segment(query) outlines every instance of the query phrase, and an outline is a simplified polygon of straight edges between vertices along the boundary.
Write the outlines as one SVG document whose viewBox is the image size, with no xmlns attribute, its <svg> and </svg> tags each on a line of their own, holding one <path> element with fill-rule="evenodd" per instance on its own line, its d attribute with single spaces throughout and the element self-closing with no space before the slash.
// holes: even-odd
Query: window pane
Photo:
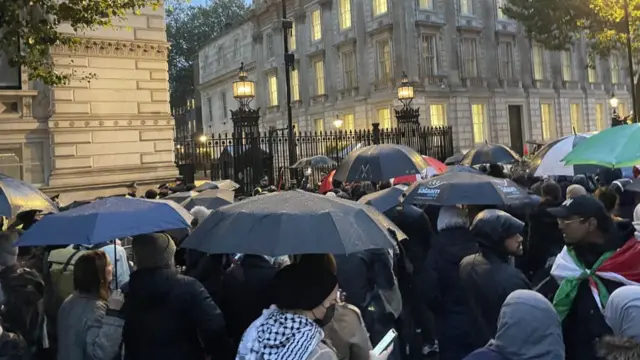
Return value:
<svg viewBox="0 0 640 360">
<path fill-rule="evenodd" d="M 553 134 L 552 121 L 552 113 L 550 104 L 541 104 L 541 123 L 543 140 L 550 140 Z"/>
<path fill-rule="evenodd" d="M 482 104 L 472 104 L 472 112 L 473 134 L 473 139 L 475 143 L 480 143 L 486 141 L 485 132 L 485 106 Z"/>
<path fill-rule="evenodd" d="M 209 122 L 213 122 L 213 115 L 212 102 L 212 98 L 210 97 L 208 97 L 206 101 L 207 101 L 208 119 Z"/>
<path fill-rule="evenodd" d="M 314 122 L 314 131 L 319 132 L 323 132 L 324 130 L 324 120 L 322 119 L 315 119 Z"/>
<path fill-rule="evenodd" d="M 428 34 L 423 34 L 422 37 L 421 53 L 422 55 L 422 75 L 426 77 L 427 76 L 432 76 L 437 75 L 437 54 L 436 39 L 434 35 Z"/>
<path fill-rule="evenodd" d="M 545 78 L 544 69 L 544 50 L 540 45 L 536 44 L 532 48 L 532 58 L 533 64 L 534 80 L 542 80 Z"/>
<path fill-rule="evenodd" d="M 374 16 L 382 15 L 383 14 L 387 13 L 388 10 L 387 5 L 387 0 L 373 0 L 373 8 Z"/>
<path fill-rule="evenodd" d="M 357 78 L 355 60 L 355 55 L 352 50 L 342 52 L 341 56 L 342 60 L 343 78 L 343 89 L 351 89 L 357 86 Z"/>
<path fill-rule="evenodd" d="M 228 111 L 226 99 L 226 91 L 222 91 L 220 97 L 221 95 L 221 101 L 223 113 L 223 117 L 225 120 L 228 116 Z"/>
<path fill-rule="evenodd" d="M 277 77 L 275 74 L 271 74 L 268 76 L 269 92 L 269 102 L 270 106 L 274 106 L 278 105 L 277 81 Z"/>
<path fill-rule="evenodd" d="M 431 125 L 434 126 L 445 126 L 447 122 L 446 120 L 446 116 L 445 105 L 441 104 L 433 104 L 435 105 L 430 105 L 429 110 L 430 108 L 430 115 Z"/>
<path fill-rule="evenodd" d="M 324 95 L 325 93 L 324 69 L 324 66 L 323 61 L 319 60 L 314 63 L 314 67 L 316 79 L 316 95 Z"/>
<path fill-rule="evenodd" d="M 598 83 L 599 81 L 597 73 L 596 65 L 592 64 L 590 64 L 588 68 L 588 79 L 589 83 Z"/>
<path fill-rule="evenodd" d="M 389 108 L 381 108 L 377 110 L 378 119 L 379 125 L 380 123 L 380 128 L 385 129 L 390 129 L 391 127 L 391 113 Z"/>
<path fill-rule="evenodd" d="M 312 39 L 313 41 L 317 41 L 321 39 L 322 37 L 322 32 L 321 13 L 321 9 L 317 9 L 312 12 Z"/>
<path fill-rule="evenodd" d="M 499 53 L 499 74 L 502 79 L 506 80 L 514 78 L 513 73 L 514 73 L 513 66 L 513 48 L 512 43 L 508 42 L 501 42 L 498 49 Z"/>
<path fill-rule="evenodd" d="M 502 9 L 502 8 L 505 4 L 505 0 L 496 0 L 497 5 L 497 9 L 498 19 L 507 19 L 507 18 Z"/>
<path fill-rule="evenodd" d="M 618 84 L 620 79 L 619 80 L 620 74 L 620 65 L 619 58 L 618 56 L 614 54 L 615 55 L 611 55 L 610 59 L 611 77 L 611 82 L 614 84 Z"/>
<path fill-rule="evenodd" d="M 354 114 L 348 113 L 350 114 L 344 114 L 343 116 L 343 120 L 344 122 L 343 127 L 345 131 L 350 131 L 355 130 L 355 118 Z"/>
<path fill-rule="evenodd" d="M 42 142 L 24 143 L 24 181 L 34 184 L 44 184 L 45 180 L 43 164 L 44 162 L 44 147 Z"/>
<path fill-rule="evenodd" d="M 292 24 L 291 35 L 289 39 L 289 50 L 295 50 L 296 48 L 296 25 L 295 21 L 292 21 Z"/>
<path fill-rule="evenodd" d="M 468 15 L 472 15 L 473 13 L 473 0 L 460 0 L 460 10 L 462 14 Z"/>
<path fill-rule="evenodd" d="M 462 43 L 463 78 L 473 78 L 478 76 L 477 59 L 477 43 L 475 38 L 464 38 Z"/>
<path fill-rule="evenodd" d="M 623 117 L 627 115 L 626 110 L 626 108 L 625 103 L 621 102 L 619 102 L 617 110 L 618 116 L 619 114 L 622 118 Z"/>
<path fill-rule="evenodd" d="M 597 129 L 598 131 L 602 130 L 606 128 L 606 125 L 604 121 L 604 114 L 603 105 L 601 104 L 596 104 L 595 110 L 596 122 Z"/>
<path fill-rule="evenodd" d="M 562 72 L 563 80 L 566 81 L 573 81 L 572 56 L 570 51 L 565 51 L 563 52 L 562 53 Z"/>
<path fill-rule="evenodd" d="M 433 8 L 433 0 L 419 0 L 419 6 L 421 9 L 425 9 L 432 10 Z"/>
<path fill-rule="evenodd" d="M 346 29 L 351 27 L 351 0 L 340 0 L 340 28 L 342 29 Z"/>
<path fill-rule="evenodd" d="M 378 81 L 389 81 L 391 76 L 391 69 L 392 63 L 390 47 L 390 43 L 388 39 L 384 39 L 386 40 L 381 40 L 376 43 L 377 51 L 377 56 L 378 64 L 377 71 Z"/>
<path fill-rule="evenodd" d="M 15 148 L 0 148 L 0 172 L 10 177 L 23 180 L 22 173 L 22 152 L 18 144 Z"/>
<path fill-rule="evenodd" d="M 291 71 L 291 97 L 293 101 L 298 101 L 300 100 L 299 91 L 299 80 L 298 71 L 299 70 L 295 69 Z"/>
<path fill-rule="evenodd" d="M 582 126 L 581 111 L 580 104 L 570 104 L 570 117 L 572 129 L 572 132 L 580 133 L 584 131 L 584 130 Z"/>
</svg>

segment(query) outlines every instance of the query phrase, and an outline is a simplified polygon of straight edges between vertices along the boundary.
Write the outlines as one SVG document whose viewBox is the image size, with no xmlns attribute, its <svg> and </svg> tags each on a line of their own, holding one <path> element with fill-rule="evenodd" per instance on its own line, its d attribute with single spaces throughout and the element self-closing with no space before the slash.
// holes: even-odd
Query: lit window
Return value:
<svg viewBox="0 0 640 360">
<path fill-rule="evenodd" d="M 610 58 L 611 78 L 612 85 L 613 84 L 618 84 L 620 80 L 620 59 L 618 55 L 614 54 L 612 54 Z"/>
<path fill-rule="evenodd" d="M 553 136 L 555 132 L 554 130 L 552 112 L 552 104 L 541 104 L 541 123 L 543 140 L 550 140 Z"/>
<path fill-rule="evenodd" d="M 388 5 L 387 0 L 373 0 L 373 12 L 374 16 L 377 16 L 385 14 L 388 12 Z"/>
<path fill-rule="evenodd" d="M 501 79 L 506 80 L 514 78 L 513 59 L 513 47 L 511 42 L 501 42 L 499 45 L 499 71 Z"/>
<path fill-rule="evenodd" d="M 564 81 L 572 81 L 573 79 L 573 72 L 572 55 L 570 51 L 563 51 L 562 54 L 562 76 Z"/>
<path fill-rule="evenodd" d="M 419 0 L 419 7 L 420 9 L 433 10 L 433 0 Z"/>
<path fill-rule="evenodd" d="M 477 42 L 475 38 L 464 38 L 462 41 L 462 57 L 463 67 L 462 72 L 464 78 L 474 78 L 478 76 L 477 55 Z"/>
<path fill-rule="evenodd" d="M 390 43 L 388 39 L 376 41 L 377 55 L 377 59 L 378 65 L 376 74 L 379 81 L 383 82 L 386 81 L 390 81 L 391 77 L 391 73 L 392 61 L 391 56 Z"/>
<path fill-rule="evenodd" d="M 291 77 L 290 81 L 291 87 L 291 95 L 292 101 L 298 101 L 300 100 L 299 89 L 299 78 L 298 71 L 298 69 L 291 70 Z"/>
<path fill-rule="evenodd" d="M 296 49 L 296 25 L 295 21 L 292 21 L 292 28 L 290 33 L 289 42 L 289 50 L 293 51 L 294 50 Z"/>
<path fill-rule="evenodd" d="M 441 104 L 434 104 L 429 106 L 430 114 L 431 126 L 446 126 L 447 122 L 446 115 L 445 105 Z"/>
<path fill-rule="evenodd" d="M 496 0 L 497 8 L 497 13 L 498 19 L 502 20 L 507 19 L 507 18 L 502 9 L 505 5 L 506 5 L 505 0 Z"/>
<path fill-rule="evenodd" d="M 590 63 L 588 67 L 588 79 L 589 83 L 597 83 L 599 82 L 597 70 L 597 65 L 593 63 Z"/>
<path fill-rule="evenodd" d="M 380 128 L 385 129 L 390 129 L 391 127 L 391 113 L 389 108 L 381 108 L 377 110 L 377 118 L 380 125 Z"/>
<path fill-rule="evenodd" d="M 460 0 L 460 10 L 461 14 L 468 15 L 473 15 L 473 0 Z"/>
<path fill-rule="evenodd" d="M 313 41 L 317 41 L 321 39 L 322 37 L 322 33 L 321 10 L 317 9 L 312 12 L 311 20 L 311 37 Z"/>
<path fill-rule="evenodd" d="M 580 133 L 584 131 L 582 124 L 582 117 L 580 104 L 570 104 L 570 119 L 572 128 L 572 132 Z"/>
<path fill-rule="evenodd" d="M 356 66 L 355 55 L 352 50 L 348 50 L 341 53 L 343 73 L 344 89 L 351 89 L 357 86 L 357 81 Z"/>
<path fill-rule="evenodd" d="M 437 75 L 437 54 L 436 37 L 431 34 L 423 34 L 422 37 L 421 51 L 422 59 L 422 74 L 424 77 Z"/>
<path fill-rule="evenodd" d="M 315 119 L 314 122 L 314 130 L 317 132 L 324 132 L 324 119 L 320 119 Z"/>
<path fill-rule="evenodd" d="M 604 119 L 604 109 L 603 104 L 596 104 L 595 110 L 596 122 L 597 129 L 598 131 L 603 130 L 607 127 L 606 126 Z"/>
<path fill-rule="evenodd" d="M 475 143 L 481 143 L 486 140 L 485 131 L 485 104 L 472 104 L 472 112 L 473 134 L 473 139 Z"/>
<path fill-rule="evenodd" d="M 627 115 L 626 111 L 626 107 L 625 103 L 621 102 L 619 102 L 617 109 L 617 114 L 623 117 Z"/>
<path fill-rule="evenodd" d="M 316 95 L 324 95 L 325 93 L 325 85 L 324 68 L 324 64 L 322 60 L 318 60 L 314 62 L 315 81 L 316 89 Z"/>
<path fill-rule="evenodd" d="M 533 44 L 532 49 L 533 75 L 535 80 L 542 80 L 545 78 L 544 67 L 545 66 L 544 61 L 544 49 L 538 44 Z"/>
<path fill-rule="evenodd" d="M 340 12 L 340 29 L 345 30 L 343 29 L 347 29 L 351 27 L 351 0 L 339 0 Z"/>
<path fill-rule="evenodd" d="M 275 74 L 270 74 L 268 75 L 269 95 L 269 105 L 272 106 L 277 106 L 278 104 L 277 77 Z"/>
<path fill-rule="evenodd" d="M 354 114 L 350 113 L 343 115 L 343 129 L 346 131 L 351 131 L 355 130 L 355 118 Z"/>
<path fill-rule="evenodd" d="M 228 111 L 226 97 L 226 91 L 222 91 L 220 97 L 221 95 L 221 103 L 223 111 L 223 119 L 226 119 L 228 116 Z"/>
</svg>

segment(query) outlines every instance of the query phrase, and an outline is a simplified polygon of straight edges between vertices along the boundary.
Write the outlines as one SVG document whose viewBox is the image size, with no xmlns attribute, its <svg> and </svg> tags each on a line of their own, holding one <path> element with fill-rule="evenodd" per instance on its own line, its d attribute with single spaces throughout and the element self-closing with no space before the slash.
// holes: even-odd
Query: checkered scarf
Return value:
<svg viewBox="0 0 640 360">
<path fill-rule="evenodd" d="M 312 321 L 305 316 L 286 313 L 273 306 L 264 312 L 262 316 L 253 323 L 244 335 L 238 351 L 238 360 L 306 360 L 324 336 L 322 329 Z"/>
</svg>

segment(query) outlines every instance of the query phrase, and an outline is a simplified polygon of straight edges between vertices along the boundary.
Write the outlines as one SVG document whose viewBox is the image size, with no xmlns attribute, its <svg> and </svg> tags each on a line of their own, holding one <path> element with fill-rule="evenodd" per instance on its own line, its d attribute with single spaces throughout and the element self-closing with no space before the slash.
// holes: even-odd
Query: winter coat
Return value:
<svg viewBox="0 0 640 360">
<path fill-rule="evenodd" d="M 606 322 L 594 298 L 588 281 L 582 281 L 579 286 L 570 310 L 563 321 L 563 333 L 566 350 L 566 360 L 598 360 L 595 341 L 605 335 L 610 335 L 612 331 Z M 600 256 L 608 251 L 617 249 L 623 246 L 628 240 L 633 238 L 635 229 L 629 221 L 618 221 L 607 236 L 603 244 L 573 245 L 576 256 L 586 268 L 591 268 Z M 560 285 L 551 277 L 536 290 L 552 300 L 559 286 Z M 610 294 L 624 284 L 600 278 Z"/>
<path fill-rule="evenodd" d="M 335 349 L 339 360 L 369 360 L 369 352 L 372 348 L 364 322 L 360 313 L 357 308 L 348 304 L 342 303 L 336 305 L 334 315 L 331 322 L 323 328 L 326 340 L 328 340 Z"/>
<path fill-rule="evenodd" d="M 475 349 L 474 343 L 468 341 L 474 337 L 472 327 L 476 320 L 471 317 L 468 310 L 470 306 L 469 301 L 460 283 L 458 268 L 461 260 L 469 255 L 477 253 L 479 246 L 466 225 L 467 220 L 446 219 L 449 214 L 445 211 L 441 211 L 438 220 L 438 233 L 434 238 L 431 249 L 421 270 L 417 275 L 416 287 L 420 290 L 420 296 L 426 303 L 434 315 L 439 341 L 439 360 L 448 360 L 446 359 L 458 360 L 465 356 Z"/>
<path fill-rule="evenodd" d="M 220 308 L 224 315 L 229 335 L 236 345 L 240 342 L 242 335 L 251 324 L 255 320 L 261 315 L 263 310 L 269 307 L 271 303 L 269 296 L 269 285 L 278 268 L 263 256 L 255 255 L 244 255 L 239 263 L 231 267 L 223 277 L 220 292 Z"/>
<path fill-rule="evenodd" d="M 621 337 L 609 336 L 605 336 L 598 342 L 598 353 L 601 358 L 605 360 L 636 360 L 640 359 L 640 344 L 630 339 Z"/>
<path fill-rule="evenodd" d="M 411 205 L 407 205 L 399 209 L 393 209 L 385 213 L 393 223 L 397 225 L 408 237 L 402 244 L 411 263 L 414 267 L 424 263 L 431 245 L 431 241 L 433 237 L 433 231 L 430 220 L 427 216 L 421 209 Z"/>
<path fill-rule="evenodd" d="M 106 303 L 95 296 L 76 293 L 69 296 L 60 307 L 57 319 L 58 349 L 57 360 L 111 360 L 119 353 L 122 336 L 124 321 L 121 313 L 108 309 Z"/>
<path fill-rule="evenodd" d="M 504 247 L 504 242 L 507 237 L 522 231 L 523 223 L 504 212 L 497 210 L 485 210 L 476 216 L 471 228 L 472 233 L 479 243 L 481 249 L 477 254 L 469 255 L 461 261 L 459 269 L 460 281 L 471 306 L 467 309 L 475 320 L 475 326 L 470 327 L 475 335 L 472 340 L 476 347 L 481 347 L 496 335 L 496 325 L 501 307 L 508 295 L 517 289 L 530 289 L 530 284 L 524 275 L 509 263 L 509 257 Z"/>
<path fill-rule="evenodd" d="M 548 212 L 549 208 L 560 206 L 562 202 L 554 202 L 544 199 L 533 211 L 529 216 L 528 237 L 524 254 L 524 260 L 522 270 L 529 278 L 533 278 L 535 274 L 544 269 L 549 259 L 559 254 L 564 245 L 564 237 L 558 226 L 557 217 Z"/>
<path fill-rule="evenodd" d="M 125 350 L 125 360 L 169 359 L 202 360 L 204 355 L 211 355 L 217 360 L 232 358 L 231 345 L 226 333 L 224 317 L 203 286 L 195 279 L 177 274 L 174 269 L 164 268 L 137 269 L 132 275 L 125 294 L 125 303 L 122 310 L 126 320 L 123 335 Z"/>
</svg>

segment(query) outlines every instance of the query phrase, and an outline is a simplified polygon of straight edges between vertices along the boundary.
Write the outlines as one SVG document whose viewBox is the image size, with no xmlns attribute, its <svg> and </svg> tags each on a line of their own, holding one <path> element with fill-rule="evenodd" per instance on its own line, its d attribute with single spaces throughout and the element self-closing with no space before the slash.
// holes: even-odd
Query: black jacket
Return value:
<svg viewBox="0 0 640 360">
<path fill-rule="evenodd" d="M 261 255 L 244 255 L 240 262 L 229 269 L 223 278 L 220 291 L 221 300 L 220 306 L 225 318 L 229 335 L 237 346 L 240 342 L 242 336 L 246 329 L 261 315 L 263 310 L 268 308 L 272 302 L 269 296 L 269 284 L 279 269 Z"/>
<path fill-rule="evenodd" d="M 582 281 L 569 312 L 563 321 L 563 334 L 566 350 L 566 360 L 595 360 L 599 359 L 596 354 L 596 341 L 603 336 L 612 333 L 603 316 L 591 292 L 588 281 Z M 613 229 L 605 240 L 604 244 L 594 245 L 594 244 L 578 246 L 574 246 L 576 256 L 587 268 L 591 268 L 601 255 L 608 251 L 615 250 L 621 247 L 632 238 L 636 241 L 634 237 L 634 228 L 630 221 L 617 221 Z M 550 278 L 536 290 L 552 300 L 559 285 L 554 279 Z M 600 278 L 610 294 L 624 284 Z"/>
<path fill-rule="evenodd" d="M 440 351 L 439 360 L 459 360 L 477 348 L 468 340 L 473 337 L 474 318 L 470 318 L 468 310 L 470 306 L 468 299 L 460 283 L 458 268 L 461 260 L 469 255 L 477 253 L 478 249 L 477 243 L 467 227 L 454 227 L 440 230 L 432 242 L 432 247 L 420 272 L 417 276 L 418 281 L 416 285 L 419 289 L 421 297 L 434 314 L 439 341 Z"/>
<path fill-rule="evenodd" d="M 471 228 L 472 233 L 479 243 L 480 249 L 479 253 L 467 256 L 461 261 L 459 269 L 460 281 L 471 305 L 468 310 L 477 322 L 473 328 L 475 335 L 474 339 L 476 347 L 482 347 L 496 335 L 498 317 L 503 303 L 510 293 L 519 289 L 531 289 L 530 285 L 524 274 L 509 263 L 509 257 L 503 244 L 507 237 L 523 230 L 523 223 L 511 216 L 498 210 L 486 210 L 477 215 Z"/>
<path fill-rule="evenodd" d="M 414 267 L 424 263 L 428 253 L 433 235 L 433 231 L 430 220 L 427 216 L 421 209 L 411 205 L 406 205 L 399 209 L 395 209 L 385 212 L 389 219 L 403 231 L 408 238 L 401 242 L 411 263 Z"/>
<path fill-rule="evenodd" d="M 548 212 L 549 208 L 560 206 L 562 202 L 551 202 L 544 199 L 529 216 L 529 226 L 528 237 L 524 254 L 524 260 L 522 269 L 525 274 L 531 279 L 544 268 L 550 258 L 555 257 L 562 249 L 564 245 L 564 237 L 558 226 L 557 217 Z"/>
<path fill-rule="evenodd" d="M 210 355 L 214 359 L 232 359 L 230 342 L 227 336 L 223 315 L 200 283 L 195 279 L 177 274 L 173 269 L 157 268 L 136 270 L 131 276 L 125 295 L 125 303 L 122 310 L 125 320 L 123 335 L 126 360 L 169 359 L 202 360 L 204 355 Z"/>
</svg>

